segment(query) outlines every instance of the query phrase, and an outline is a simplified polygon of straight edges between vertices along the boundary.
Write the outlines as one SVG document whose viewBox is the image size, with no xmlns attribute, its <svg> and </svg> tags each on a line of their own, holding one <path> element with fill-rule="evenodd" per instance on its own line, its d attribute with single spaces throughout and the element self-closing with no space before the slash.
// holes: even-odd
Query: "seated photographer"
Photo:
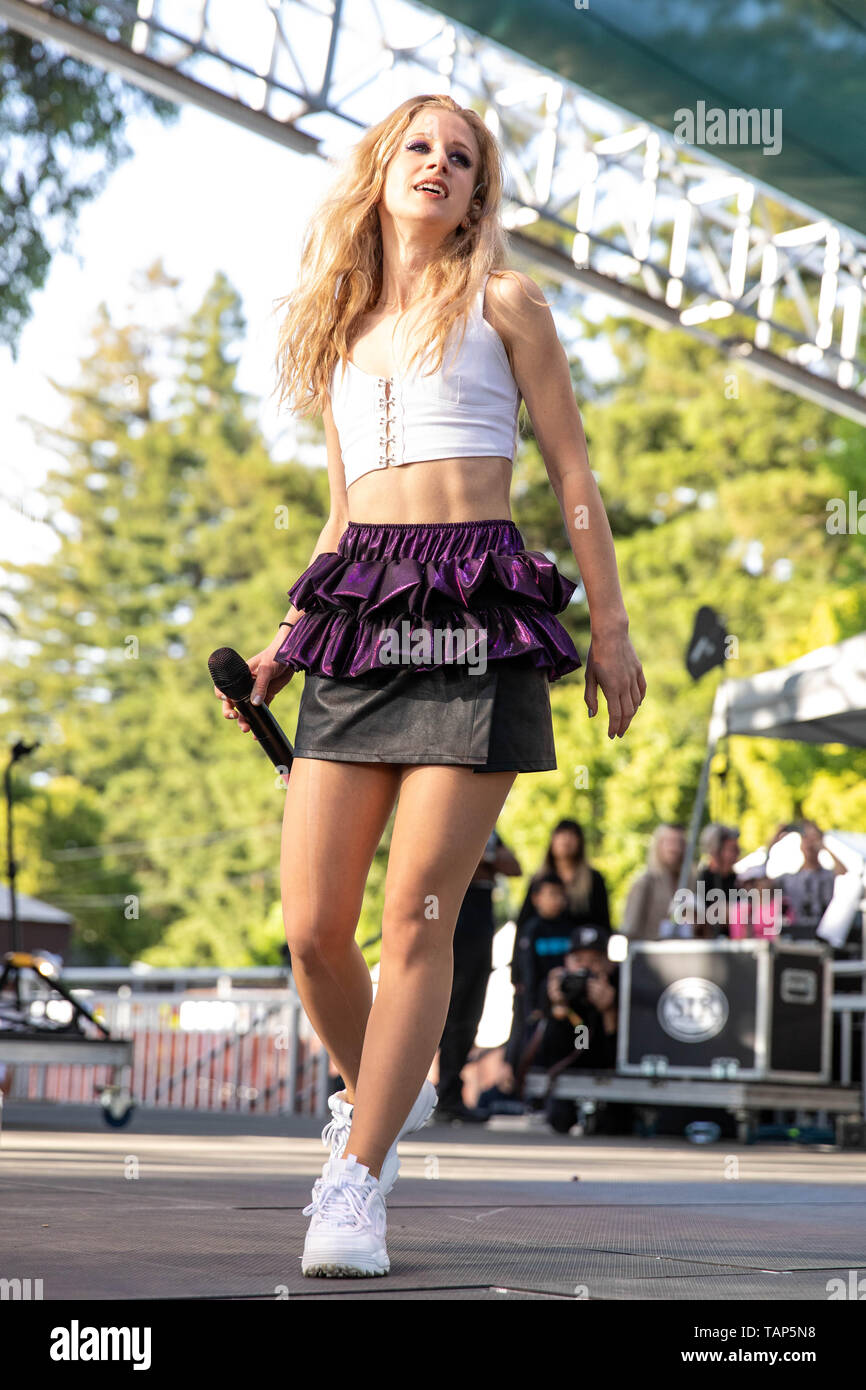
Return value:
<svg viewBox="0 0 866 1390">
<path fill-rule="evenodd" d="M 513 1022 L 504 1057 L 513 1077 L 522 1049 L 527 1017 L 535 1008 L 537 997 L 551 968 L 561 965 L 570 946 L 574 926 L 569 916 L 565 885 L 555 872 L 546 872 L 534 878 L 530 891 L 532 912 L 516 934 L 511 965 L 511 980 L 514 987 Z"/>
<path fill-rule="evenodd" d="M 607 956 L 607 944 L 610 934 L 604 927 L 588 925 L 574 929 L 563 967 L 553 967 L 539 988 L 533 1012 L 528 1015 L 517 1072 L 517 1084 L 521 1091 L 529 1067 L 546 1069 L 549 1080 L 545 1109 L 549 1123 L 559 1132 L 567 1132 L 576 1121 L 577 1109 L 574 1100 L 554 1098 L 552 1092 L 556 1077 L 564 1070 L 576 1066 L 602 1070 L 615 1068 L 618 1014 L 617 967 Z"/>
</svg>

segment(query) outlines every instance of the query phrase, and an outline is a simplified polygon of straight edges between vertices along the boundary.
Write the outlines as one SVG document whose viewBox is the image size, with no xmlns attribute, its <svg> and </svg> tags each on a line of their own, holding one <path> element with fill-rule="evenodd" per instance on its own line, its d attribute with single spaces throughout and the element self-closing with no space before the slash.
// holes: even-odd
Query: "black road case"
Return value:
<svg viewBox="0 0 866 1390">
<path fill-rule="evenodd" d="M 829 1082 L 831 1058 L 831 949 L 823 943 L 793 943 L 764 938 L 749 940 L 629 942 L 628 956 L 621 966 L 617 1070 L 626 1075 L 662 1074 L 683 1077 L 716 1077 L 824 1083 Z"/>
</svg>

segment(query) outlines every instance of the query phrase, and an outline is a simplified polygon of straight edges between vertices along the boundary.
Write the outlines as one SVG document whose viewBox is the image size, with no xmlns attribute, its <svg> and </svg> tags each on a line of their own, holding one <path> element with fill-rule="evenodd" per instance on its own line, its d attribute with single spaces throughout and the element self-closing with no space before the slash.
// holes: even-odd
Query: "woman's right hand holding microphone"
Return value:
<svg viewBox="0 0 866 1390">
<path fill-rule="evenodd" d="M 287 685 L 295 674 L 294 668 L 274 660 L 275 655 L 286 639 L 288 628 L 284 625 L 269 646 L 249 660 L 247 664 L 254 678 L 254 686 L 250 698 L 252 703 L 262 703 L 269 705 L 277 693 Z M 237 720 L 239 729 L 245 733 L 250 731 L 250 725 L 230 699 L 214 685 L 214 695 L 222 701 L 224 718 Z"/>
</svg>

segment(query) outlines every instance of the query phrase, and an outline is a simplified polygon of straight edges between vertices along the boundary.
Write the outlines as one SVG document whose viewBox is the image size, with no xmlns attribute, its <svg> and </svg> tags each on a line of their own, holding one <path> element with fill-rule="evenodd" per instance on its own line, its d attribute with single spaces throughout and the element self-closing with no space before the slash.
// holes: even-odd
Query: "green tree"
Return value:
<svg viewBox="0 0 866 1390">
<path fill-rule="evenodd" d="M 55 250 L 71 250 L 76 219 L 82 207 L 102 193 L 113 170 L 133 153 L 123 133 L 130 116 L 147 112 L 166 122 L 176 119 L 180 108 L 75 57 L 53 43 L 34 40 L 11 27 L 0 25 L 0 304 L 0 339 L 16 357 L 21 331 L 32 315 L 33 294 L 44 286 Z M 65 0 L 53 8 L 124 43 L 131 44 L 134 14 L 119 22 L 117 8 L 76 0 Z"/>
<path fill-rule="evenodd" d="M 795 396 L 759 382 L 684 333 L 665 333 L 628 320 L 581 324 L 586 342 L 602 336 L 615 350 L 620 374 L 608 387 L 578 390 L 591 456 L 612 525 L 632 638 L 647 674 L 648 694 L 624 740 L 608 740 L 604 699 L 596 720 L 587 719 L 581 671 L 551 686 L 559 770 L 517 780 L 500 821 L 528 873 L 537 867 L 556 819 L 567 814 L 584 823 L 591 853 L 609 881 L 615 917 L 621 911 L 629 881 L 645 864 L 649 835 L 659 820 L 689 820 L 704 752 L 710 711 L 717 683 L 781 665 L 815 647 L 866 629 L 866 567 L 861 536 L 827 531 L 828 499 L 843 496 L 866 475 L 866 432 Z M 866 753 L 769 740 L 733 739 L 727 751 L 728 777 L 713 782 L 710 810 L 742 825 L 744 848 L 763 842 L 781 818 L 801 813 L 831 819 L 838 827 L 861 828 Z M 528 545 L 550 547 L 564 573 L 579 579 L 562 520 L 537 447 L 530 437 L 516 471 L 515 515 Z M 693 683 L 684 665 L 696 610 L 704 603 L 716 607 L 735 642 L 727 664 Z M 563 617 L 585 659 L 589 638 L 588 617 L 581 590 Z"/>
<path fill-rule="evenodd" d="M 294 463 L 274 466 L 259 435 L 250 402 L 236 386 L 234 358 L 244 324 L 236 292 L 218 275 L 188 324 L 172 314 L 173 284 L 157 265 L 145 280 L 150 296 L 169 300 L 162 334 L 134 322 L 118 329 L 100 305 L 92 349 L 69 396 L 69 420 L 52 441 L 66 462 L 52 470 L 45 484 L 58 549 L 48 562 L 7 567 L 19 632 L 8 663 L 3 730 L 41 739 L 37 769 L 44 778 L 74 777 L 97 800 L 102 832 L 82 817 L 77 844 L 103 843 L 140 915 L 126 926 L 119 904 L 111 927 L 85 904 L 76 916 L 93 955 L 128 959 L 158 945 L 178 963 L 249 960 L 248 941 L 279 897 L 278 866 L 282 787 L 257 744 L 223 719 L 206 666 L 210 651 L 228 645 L 249 657 L 269 642 L 288 605 L 286 590 L 306 565 L 329 506 L 325 472 Z M 293 680 L 280 698 L 277 716 L 292 731 L 301 685 Z"/>
</svg>

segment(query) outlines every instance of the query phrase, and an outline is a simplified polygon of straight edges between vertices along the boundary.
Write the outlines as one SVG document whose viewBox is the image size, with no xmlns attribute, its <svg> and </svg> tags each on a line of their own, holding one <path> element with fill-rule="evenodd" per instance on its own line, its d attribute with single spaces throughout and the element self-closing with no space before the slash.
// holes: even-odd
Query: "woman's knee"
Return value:
<svg viewBox="0 0 866 1390">
<path fill-rule="evenodd" d="M 386 893 L 382 924 L 382 955 L 406 965 L 450 953 L 456 916 L 449 906 L 444 905 L 437 894 L 433 893 L 419 896 L 414 893 L 392 895 L 390 902 Z"/>
<path fill-rule="evenodd" d="M 324 965 L 339 961 L 352 949 L 354 942 L 354 924 L 332 913 L 314 914 L 300 910 L 285 909 L 283 914 L 286 938 L 293 961 L 297 961 L 308 972 Z"/>
</svg>

